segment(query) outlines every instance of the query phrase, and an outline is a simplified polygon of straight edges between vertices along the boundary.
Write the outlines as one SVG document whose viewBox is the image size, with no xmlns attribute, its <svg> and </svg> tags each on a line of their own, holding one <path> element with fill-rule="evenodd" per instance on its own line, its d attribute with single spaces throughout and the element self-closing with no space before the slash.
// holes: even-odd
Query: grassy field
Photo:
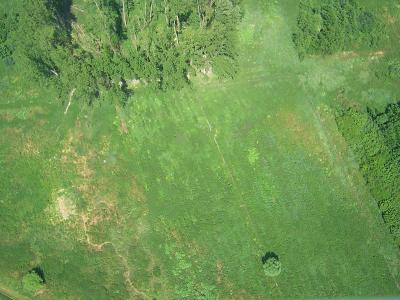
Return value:
<svg viewBox="0 0 400 300">
<path fill-rule="evenodd" d="M 0 238 L 0 284 L 22 294 L 21 277 L 37 265 L 44 270 L 46 283 L 38 298 L 47 299 L 221 299 L 328 298 L 354 296 L 391 296 L 400 294 L 399 252 L 391 240 L 348 147 L 336 127 L 333 108 L 342 101 L 380 107 L 399 98 L 400 91 L 396 86 L 376 81 L 371 66 L 381 53 L 345 53 L 326 58 L 312 57 L 300 63 L 290 40 L 296 16 L 296 1 L 245 1 L 245 15 L 240 30 L 240 73 L 235 80 L 198 79 L 192 87 L 178 92 L 158 93 L 139 88 L 127 106 L 121 109 L 113 100 L 85 108 L 73 102 L 66 115 L 51 91 L 22 80 L 15 71 L 1 66 L 0 95 Z M 268 251 L 273 251 L 280 256 L 283 271 L 278 277 L 270 278 L 264 275 L 261 257 Z M 397 18 L 400 8 L 388 6 L 388 10 Z"/>
</svg>

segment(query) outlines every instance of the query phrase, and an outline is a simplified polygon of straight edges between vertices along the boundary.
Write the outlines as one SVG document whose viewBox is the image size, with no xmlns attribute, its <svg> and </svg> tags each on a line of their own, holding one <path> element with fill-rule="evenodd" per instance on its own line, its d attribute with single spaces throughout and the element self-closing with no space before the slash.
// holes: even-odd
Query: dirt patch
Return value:
<svg viewBox="0 0 400 300">
<path fill-rule="evenodd" d="M 108 155 L 111 143 L 109 135 L 102 137 L 98 148 L 85 140 L 82 129 L 83 121 L 77 120 L 74 128 L 69 131 L 64 141 L 63 149 L 59 155 L 61 163 L 65 168 L 73 171 L 73 188 L 76 195 L 84 205 L 80 205 L 74 212 L 77 216 L 65 223 L 75 235 L 77 239 L 96 255 L 100 255 L 102 251 L 113 249 L 119 259 L 123 274 L 123 279 L 127 290 L 133 299 L 147 299 L 146 291 L 141 291 L 135 282 L 135 266 L 131 264 L 129 258 L 137 253 L 130 247 L 132 243 L 146 249 L 142 238 L 150 229 L 146 217 L 149 212 L 145 199 L 145 192 L 133 175 L 126 175 L 130 185 L 121 192 L 121 185 L 112 174 L 125 167 L 116 162 L 112 165 L 102 164 L 100 168 L 96 169 L 96 162 L 104 161 L 104 157 Z M 59 197 L 57 203 L 58 209 L 64 218 L 70 218 L 71 214 L 69 202 L 65 197 Z M 147 272 L 151 273 L 154 266 L 158 265 L 154 256 Z M 122 202 L 118 197 L 136 200 L 123 202 L 123 208 L 117 206 Z M 154 285 L 162 284 L 161 280 L 155 280 Z M 122 132 L 127 132 L 127 128 L 122 128 Z M 125 126 L 121 122 L 121 127 Z M 150 250 L 147 255 L 151 255 Z"/>
<path fill-rule="evenodd" d="M 129 89 L 134 89 L 139 88 L 142 84 L 141 80 L 135 79 L 131 79 L 133 80 L 127 80 L 127 82 L 126 82 Z"/>
<path fill-rule="evenodd" d="M 76 214 L 76 207 L 72 200 L 65 195 L 61 195 L 57 197 L 57 203 L 58 211 L 61 216 L 63 220 L 67 220 L 72 216 Z"/>
<path fill-rule="evenodd" d="M 22 153 L 26 155 L 31 155 L 36 156 L 40 154 L 40 151 L 38 146 L 33 142 L 31 137 L 28 137 L 25 142 L 23 146 Z"/>
<path fill-rule="evenodd" d="M 376 59 L 385 55 L 385 52 L 381 50 L 377 51 L 371 52 L 364 52 L 348 51 L 344 51 L 334 56 L 340 59 L 352 59 L 357 58 L 362 56 L 366 56 L 370 58 L 371 59 Z"/>
<path fill-rule="evenodd" d="M 100 243 L 96 243 L 92 241 L 91 237 L 88 232 L 88 226 L 95 225 L 97 222 L 96 218 L 90 218 L 90 216 L 86 213 L 82 213 L 81 216 L 82 226 L 85 237 L 85 240 L 89 247 L 95 251 L 102 251 L 104 246 L 106 245 L 113 244 L 109 241 L 107 241 Z"/>
<path fill-rule="evenodd" d="M 86 205 L 85 209 L 78 211 L 71 209 L 71 203 L 65 195 L 59 197 L 57 201 L 59 210 L 64 219 L 69 218 L 72 211 L 80 217 L 72 224 L 80 236 L 80 239 L 89 246 L 89 248 L 95 251 L 101 251 L 105 245 L 110 244 L 109 241 L 98 243 L 93 241 L 90 235 L 91 227 L 98 226 L 105 226 L 102 222 L 112 222 L 116 215 L 115 203 L 117 195 L 108 191 L 109 182 L 107 179 L 95 177 L 96 173 L 90 166 L 90 160 L 97 158 L 95 149 L 89 144 L 84 142 L 80 120 L 78 119 L 75 124 L 75 128 L 70 130 L 64 143 L 64 146 L 60 154 L 62 163 L 67 165 L 68 169 L 71 165 L 75 167 L 76 180 L 74 189 L 80 199 L 84 201 Z"/>
<path fill-rule="evenodd" d="M 14 120 L 15 116 L 12 112 L 8 111 L 0 111 L 0 120 L 7 121 L 5 122 L 10 122 Z"/>
<path fill-rule="evenodd" d="M 77 155 L 76 157 L 75 155 L 74 164 L 75 164 L 78 175 L 79 175 L 84 178 L 88 178 L 94 175 L 94 171 L 90 169 L 88 164 L 89 158 L 92 155 L 86 156 L 88 155 Z"/>
<path fill-rule="evenodd" d="M 359 54 L 357 52 L 353 51 L 344 51 L 342 52 L 337 56 L 341 59 L 350 59 L 354 58 L 359 57 Z"/>
<path fill-rule="evenodd" d="M 369 54 L 369 58 L 372 60 L 374 60 L 382 57 L 386 54 L 385 53 L 384 51 L 375 51 L 377 52 L 373 52 Z"/>
<path fill-rule="evenodd" d="M 89 160 L 95 157 L 95 150 L 88 149 L 85 154 L 78 153 L 77 148 L 80 144 L 82 140 L 83 136 L 81 129 L 81 124 L 79 120 L 77 120 L 74 130 L 70 130 L 64 145 L 61 155 L 61 161 L 64 163 L 72 162 L 75 166 L 76 171 L 79 176 L 86 179 L 93 176 L 94 172 L 89 166 Z"/>
<path fill-rule="evenodd" d="M 46 209 L 50 223 L 56 226 L 57 225 L 63 224 L 69 227 L 74 227 L 76 222 L 77 208 L 74 199 L 70 194 L 67 189 L 62 188 L 57 190 L 53 191 L 52 196 L 52 201 L 50 205 Z"/>
</svg>

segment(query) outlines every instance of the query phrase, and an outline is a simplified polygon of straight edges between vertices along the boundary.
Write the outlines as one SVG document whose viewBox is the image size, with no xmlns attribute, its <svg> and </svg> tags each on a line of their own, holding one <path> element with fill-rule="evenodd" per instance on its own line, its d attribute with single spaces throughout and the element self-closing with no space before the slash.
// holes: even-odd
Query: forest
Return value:
<svg viewBox="0 0 400 300">
<path fill-rule="evenodd" d="M 192 0 L 183 2 L 178 0 L 147 0 L 143 1 L 127 0 L 106 0 L 80 1 L 74 5 L 68 0 L 24 0 L 15 12 L 4 12 L 0 25 L 0 56 L 9 64 L 14 64 L 29 77 L 44 85 L 53 85 L 59 90 L 61 99 L 65 100 L 72 95 L 87 102 L 100 98 L 113 97 L 125 102 L 134 87 L 140 84 L 163 90 L 170 89 L 178 89 L 190 82 L 190 78 L 200 73 L 212 73 L 220 77 L 233 77 L 237 70 L 235 41 L 237 25 L 241 18 L 241 13 L 238 0 Z"/>
</svg>

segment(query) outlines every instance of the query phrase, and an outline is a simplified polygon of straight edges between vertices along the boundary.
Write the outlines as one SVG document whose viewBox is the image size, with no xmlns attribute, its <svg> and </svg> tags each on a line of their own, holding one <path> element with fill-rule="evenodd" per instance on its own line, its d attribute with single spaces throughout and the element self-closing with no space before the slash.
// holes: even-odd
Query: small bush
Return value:
<svg viewBox="0 0 400 300">
<path fill-rule="evenodd" d="M 25 291 L 31 294 L 34 294 L 42 288 L 44 283 L 43 279 L 41 278 L 37 272 L 33 271 L 31 271 L 23 277 L 22 282 L 22 286 L 24 290 Z"/>
<path fill-rule="evenodd" d="M 264 272 L 266 276 L 273 277 L 278 276 L 281 272 L 281 263 L 278 256 L 275 253 L 271 252 L 267 252 L 262 259 Z"/>
</svg>

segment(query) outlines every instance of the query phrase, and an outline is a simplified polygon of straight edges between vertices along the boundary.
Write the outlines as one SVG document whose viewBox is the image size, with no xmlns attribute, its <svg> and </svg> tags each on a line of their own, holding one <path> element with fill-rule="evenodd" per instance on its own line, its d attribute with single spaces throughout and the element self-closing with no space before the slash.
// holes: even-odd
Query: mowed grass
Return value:
<svg viewBox="0 0 400 300">
<path fill-rule="evenodd" d="M 224 81 L 200 79 L 192 87 L 179 92 L 160 93 L 138 90 L 125 109 L 115 109 L 115 104 L 103 103 L 89 109 L 80 109 L 74 102 L 65 116 L 62 107 L 50 103 L 53 96 L 39 100 L 44 95 L 31 96 L 35 91 L 24 92 L 7 88 L 1 93 L 1 155 L 3 185 L 1 206 L 10 230 L 2 233 L 0 282 L 19 291 L 21 275 L 39 264 L 46 273 L 46 290 L 42 298 L 109 298 L 206 299 L 329 298 L 352 296 L 383 296 L 399 294 L 399 255 L 383 225 L 378 210 L 365 185 L 350 152 L 335 125 L 333 108 L 338 100 L 363 103 L 373 102 L 386 103 L 397 93 L 394 87 L 381 86 L 374 80 L 368 55 L 346 59 L 342 57 L 312 58 L 299 62 L 290 40 L 291 28 L 295 22 L 296 6 L 293 1 L 271 2 L 247 1 L 245 17 L 240 32 L 240 73 L 235 80 Z M 278 277 L 269 278 L 264 275 L 261 259 L 267 250 L 279 254 L 283 271 Z M 72 202 L 68 219 L 62 221 L 54 209 L 59 192 Z M 40 103 L 42 113 L 30 113 L 28 101 Z M 2 85 L 11 87 L 14 79 L 3 76 Z M 28 113 L 17 115 L 23 107 Z M 366 86 L 372 91 L 365 95 Z"/>
</svg>

